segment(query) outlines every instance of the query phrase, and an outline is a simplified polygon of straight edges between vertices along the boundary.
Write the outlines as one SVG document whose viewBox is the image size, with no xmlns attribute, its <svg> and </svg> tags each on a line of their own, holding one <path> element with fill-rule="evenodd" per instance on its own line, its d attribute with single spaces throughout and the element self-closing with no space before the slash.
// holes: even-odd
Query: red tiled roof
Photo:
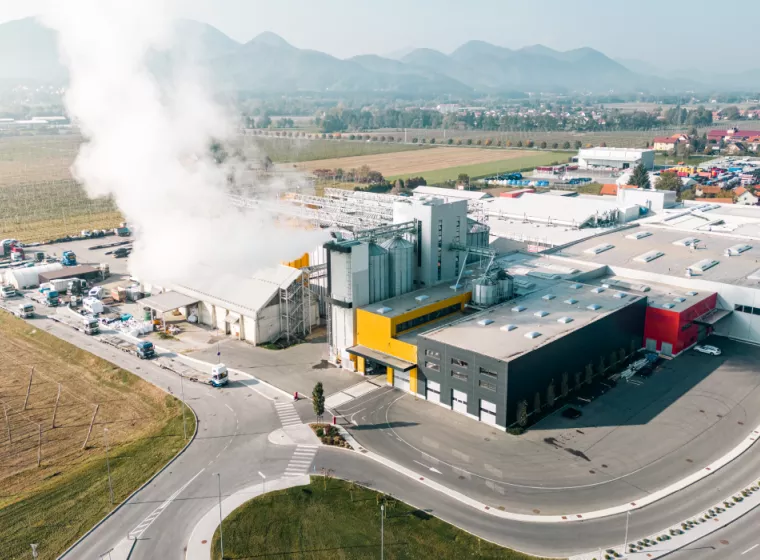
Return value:
<svg viewBox="0 0 760 560">
<path fill-rule="evenodd" d="M 734 192 L 738 197 L 746 192 L 748 192 L 746 188 L 742 187 L 739 187 L 735 189 Z"/>
<path fill-rule="evenodd" d="M 611 196 L 617 195 L 618 189 L 618 185 L 616 184 L 604 184 L 600 192 L 601 195 L 613 195 Z"/>
<path fill-rule="evenodd" d="M 720 192 L 721 191 L 721 187 L 717 186 L 700 186 L 702 187 L 697 187 L 701 192 L 709 194 L 716 194 Z"/>
</svg>

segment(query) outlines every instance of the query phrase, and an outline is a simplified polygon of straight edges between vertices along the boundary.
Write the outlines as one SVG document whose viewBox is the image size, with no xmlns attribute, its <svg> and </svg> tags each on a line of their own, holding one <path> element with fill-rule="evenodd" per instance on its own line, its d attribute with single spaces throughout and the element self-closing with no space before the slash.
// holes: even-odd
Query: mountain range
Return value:
<svg viewBox="0 0 760 560">
<path fill-rule="evenodd" d="M 219 89 L 257 93 L 383 93 L 403 95 L 446 95 L 495 94 L 522 91 L 628 92 L 696 89 L 709 84 L 700 84 L 687 76 L 677 78 L 639 61 L 616 61 L 591 48 L 581 48 L 562 52 L 538 44 L 514 50 L 481 41 L 469 41 L 450 54 L 427 48 L 405 49 L 396 53 L 397 58 L 366 54 L 343 60 L 322 52 L 295 47 L 274 33 L 266 32 L 241 45 L 211 25 L 189 20 L 178 20 L 175 27 L 175 42 L 171 51 L 152 54 L 150 65 L 159 74 L 167 71 L 173 60 L 190 57 L 208 69 Z M 65 83 L 68 74 L 58 59 L 56 33 L 41 25 L 33 17 L 0 24 L 0 82 L 8 84 L 27 83 Z M 760 87 L 760 71 L 755 70 L 729 79 L 737 87 Z"/>
</svg>

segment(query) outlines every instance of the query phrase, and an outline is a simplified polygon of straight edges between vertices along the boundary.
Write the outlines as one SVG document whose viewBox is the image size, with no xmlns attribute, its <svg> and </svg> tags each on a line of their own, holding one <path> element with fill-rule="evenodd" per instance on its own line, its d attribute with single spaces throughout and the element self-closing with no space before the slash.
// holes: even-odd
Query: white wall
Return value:
<svg viewBox="0 0 760 560">
<path fill-rule="evenodd" d="M 266 307 L 259 311 L 256 323 L 256 336 L 248 339 L 254 341 L 257 345 L 276 340 L 280 336 L 281 332 L 279 310 L 279 305 L 274 305 Z"/>
</svg>

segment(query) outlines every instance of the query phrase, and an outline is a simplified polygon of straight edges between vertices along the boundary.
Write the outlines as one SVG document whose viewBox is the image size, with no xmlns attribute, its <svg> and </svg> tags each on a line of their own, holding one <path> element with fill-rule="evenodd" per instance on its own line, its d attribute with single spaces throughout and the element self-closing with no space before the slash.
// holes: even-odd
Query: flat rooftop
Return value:
<svg viewBox="0 0 760 560">
<path fill-rule="evenodd" d="M 469 350 L 506 362 L 533 350 L 646 297 L 614 289 L 605 289 L 597 286 L 567 281 L 556 281 L 544 288 L 473 315 L 457 322 L 420 334 L 418 338 L 431 340 L 452 346 Z"/>
<path fill-rule="evenodd" d="M 396 297 L 376 302 L 363 307 L 360 309 L 376 314 L 391 318 L 396 317 L 409 312 L 415 309 L 437 303 L 458 295 L 472 291 L 471 285 L 455 290 L 451 287 L 455 284 L 455 280 L 452 281 L 407 293 Z"/>
<path fill-rule="evenodd" d="M 692 290 L 660 283 L 644 281 L 614 275 L 601 277 L 590 281 L 589 283 L 636 295 L 643 295 L 647 297 L 648 306 L 665 309 L 679 313 L 708 298 L 716 292 L 705 290 Z"/>
<path fill-rule="evenodd" d="M 749 278 L 760 273 L 760 240 L 755 241 L 701 231 L 684 231 L 642 226 L 612 233 L 577 243 L 553 254 L 586 263 L 621 267 L 683 278 L 688 267 L 692 272 L 692 278 L 752 287 L 757 287 L 759 278 Z M 726 250 L 742 248 L 741 252 L 735 256 L 726 256 Z M 693 248 L 692 239 L 698 239 L 697 248 Z"/>
</svg>

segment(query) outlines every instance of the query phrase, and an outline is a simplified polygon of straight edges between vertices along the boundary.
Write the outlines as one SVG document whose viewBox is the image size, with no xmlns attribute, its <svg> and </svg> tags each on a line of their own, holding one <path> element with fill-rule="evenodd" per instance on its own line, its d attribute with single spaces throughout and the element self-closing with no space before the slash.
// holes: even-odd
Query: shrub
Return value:
<svg viewBox="0 0 760 560">
<path fill-rule="evenodd" d="M 449 145 L 452 145 L 454 141 L 452 138 L 450 138 L 447 140 L 447 144 Z"/>
<path fill-rule="evenodd" d="M 414 137 L 413 139 L 412 137 L 412 143 L 416 144 L 417 142 L 418 144 L 418 138 Z"/>
<path fill-rule="evenodd" d="M 430 140 L 430 144 L 434 144 L 436 143 L 436 139 L 435 138 L 431 138 Z"/>
<path fill-rule="evenodd" d="M 524 433 L 525 429 L 522 427 L 517 426 L 519 427 L 511 427 L 507 428 L 507 433 L 513 435 L 520 435 Z"/>
<path fill-rule="evenodd" d="M 467 145 L 472 145 L 472 139 L 467 139 Z"/>
<path fill-rule="evenodd" d="M 321 440 L 324 436 L 324 431 L 322 427 L 316 429 L 316 434 Z"/>
</svg>

